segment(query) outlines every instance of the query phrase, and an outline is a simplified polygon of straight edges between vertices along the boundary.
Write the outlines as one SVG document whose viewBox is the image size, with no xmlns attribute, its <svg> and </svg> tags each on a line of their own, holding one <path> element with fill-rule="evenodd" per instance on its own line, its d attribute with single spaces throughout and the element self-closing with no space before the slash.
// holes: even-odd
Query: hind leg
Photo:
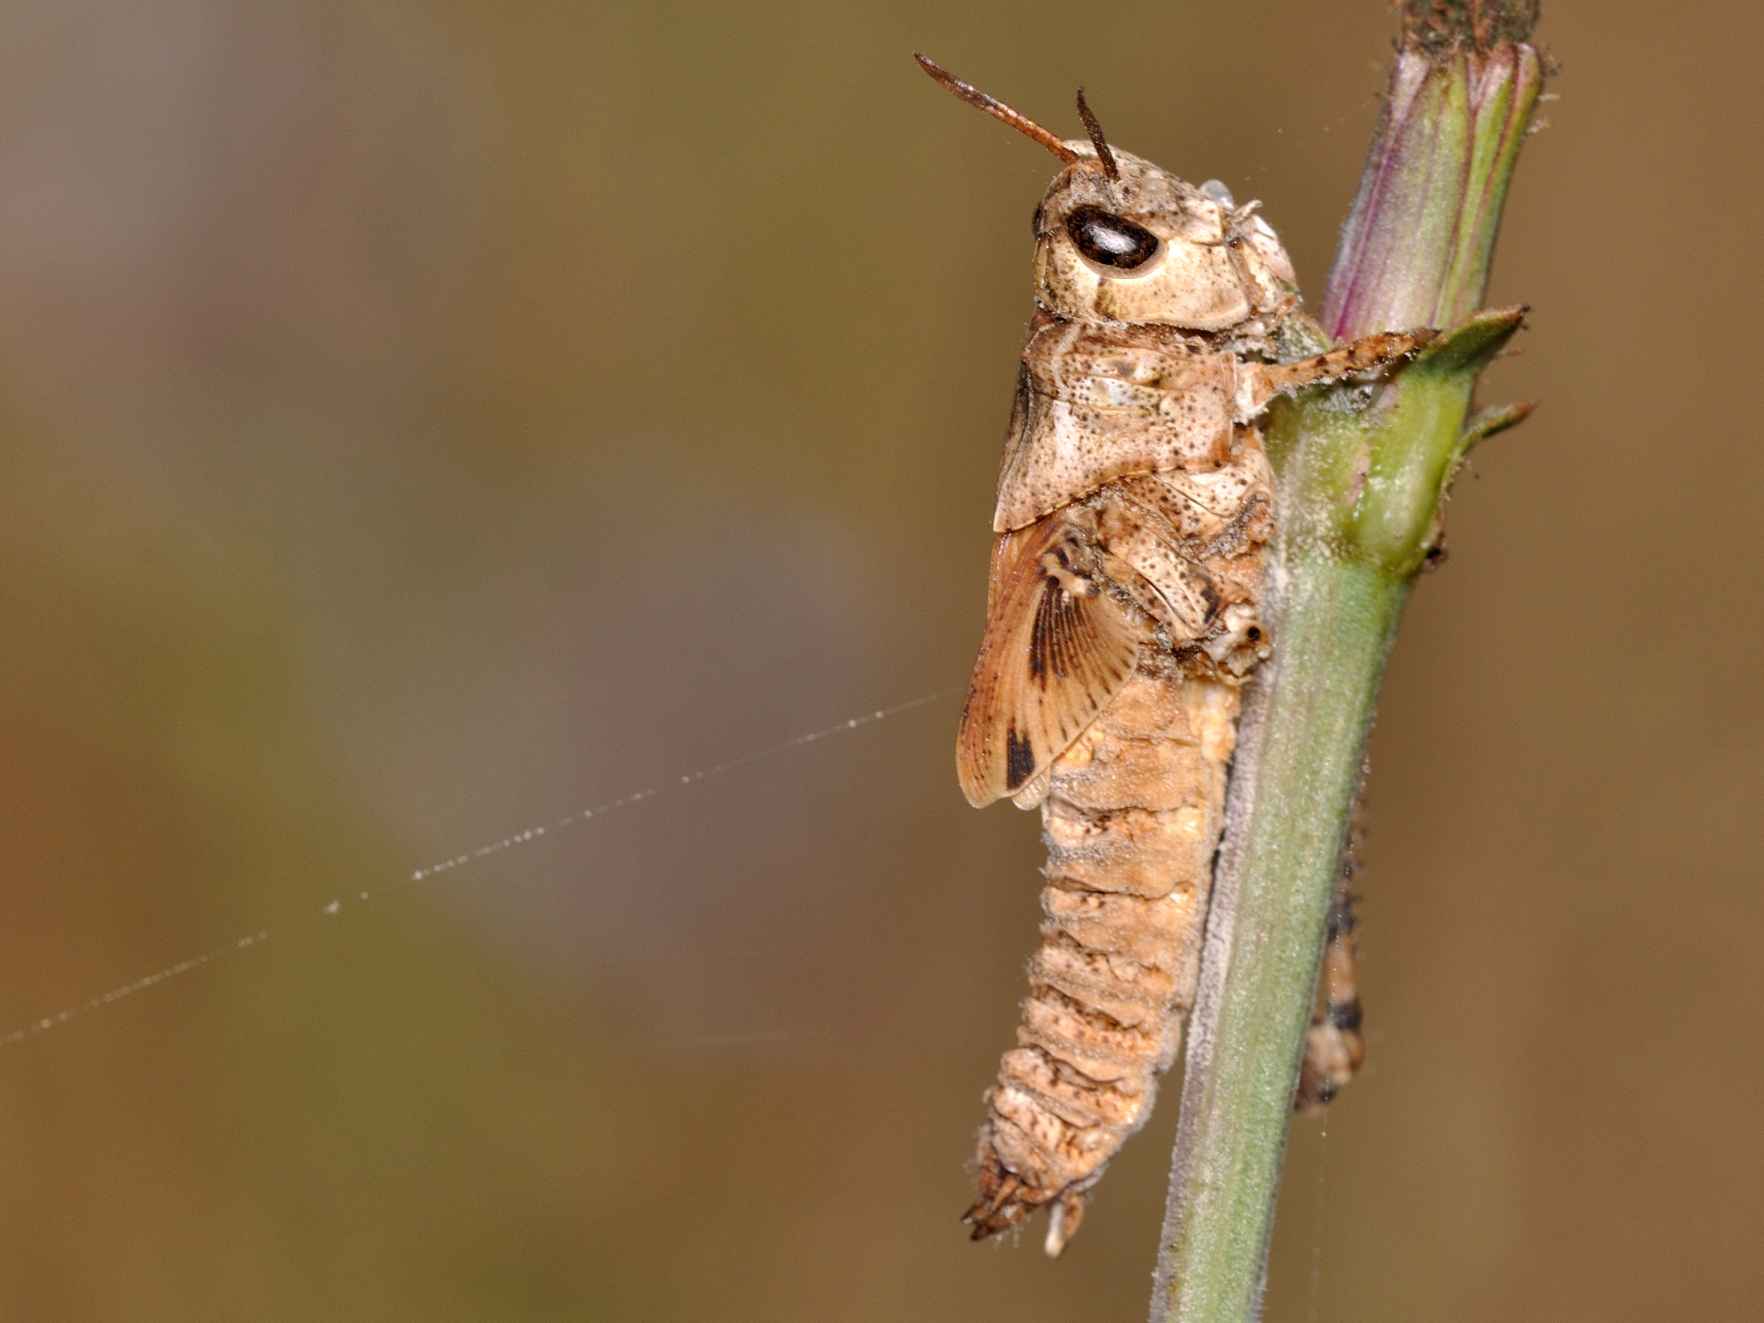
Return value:
<svg viewBox="0 0 1764 1323">
<path fill-rule="evenodd" d="M 1358 965 L 1352 880 L 1356 869 L 1354 847 L 1349 844 L 1327 920 L 1325 944 L 1312 1022 L 1307 1034 L 1294 1108 L 1307 1114 L 1321 1111 L 1346 1085 L 1364 1062 L 1365 1050 L 1357 982 Z"/>
</svg>

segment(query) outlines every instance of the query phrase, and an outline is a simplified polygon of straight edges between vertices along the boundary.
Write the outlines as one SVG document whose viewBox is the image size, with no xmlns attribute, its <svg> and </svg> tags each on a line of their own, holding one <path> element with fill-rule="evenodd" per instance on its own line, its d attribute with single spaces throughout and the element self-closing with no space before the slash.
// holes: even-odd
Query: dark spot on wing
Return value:
<svg viewBox="0 0 1764 1323">
<path fill-rule="evenodd" d="M 1029 741 L 1019 735 L 1014 725 L 1007 728 L 1006 745 L 1007 764 L 1006 771 L 1006 785 L 1009 790 L 1016 790 L 1028 780 L 1035 770 L 1034 755 Z"/>
</svg>

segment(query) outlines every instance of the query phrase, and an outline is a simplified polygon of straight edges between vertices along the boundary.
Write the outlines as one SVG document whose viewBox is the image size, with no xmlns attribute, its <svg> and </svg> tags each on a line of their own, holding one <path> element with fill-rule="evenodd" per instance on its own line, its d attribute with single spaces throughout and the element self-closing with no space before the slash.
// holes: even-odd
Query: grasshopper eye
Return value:
<svg viewBox="0 0 1764 1323">
<path fill-rule="evenodd" d="M 1150 231 L 1123 218 L 1093 206 L 1083 206 L 1074 210 L 1065 220 L 1068 235 L 1084 256 L 1101 265 L 1122 270 L 1133 270 L 1145 264 L 1157 251 L 1159 240 Z"/>
</svg>

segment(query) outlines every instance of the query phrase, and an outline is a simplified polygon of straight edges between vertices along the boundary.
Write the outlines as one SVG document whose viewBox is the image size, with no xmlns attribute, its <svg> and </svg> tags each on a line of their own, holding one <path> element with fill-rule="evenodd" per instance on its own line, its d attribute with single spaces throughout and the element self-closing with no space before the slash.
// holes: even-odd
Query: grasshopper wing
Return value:
<svg viewBox="0 0 1764 1323">
<path fill-rule="evenodd" d="M 1000 535 L 994 544 L 986 629 L 972 675 L 957 741 L 957 772 L 966 799 L 977 808 L 1019 791 L 1079 737 L 1133 674 L 1141 641 L 1152 637 L 1148 621 L 1109 593 L 1097 553 L 1078 512 L 1063 509 L 1017 531 Z"/>
</svg>

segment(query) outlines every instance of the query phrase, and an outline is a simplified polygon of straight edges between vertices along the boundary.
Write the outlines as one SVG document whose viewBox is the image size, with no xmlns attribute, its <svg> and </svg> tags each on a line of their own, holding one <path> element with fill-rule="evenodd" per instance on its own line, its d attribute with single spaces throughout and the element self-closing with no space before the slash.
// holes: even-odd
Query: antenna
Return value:
<svg viewBox="0 0 1764 1323">
<path fill-rule="evenodd" d="M 1107 175 L 1111 181 L 1119 181 L 1119 171 L 1112 152 L 1106 140 L 1101 125 L 1086 102 L 1083 87 L 1078 87 L 1076 97 L 1077 109 Z"/>
<path fill-rule="evenodd" d="M 952 94 L 998 119 L 1049 150 L 1067 166 L 1084 159 L 1055 135 L 1013 108 L 960 79 L 923 54 L 915 52 L 914 57 L 927 74 Z M 1108 150 L 1100 137 L 1100 128 L 1091 133 L 1102 154 Z M 1112 157 L 1105 156 L 1104 160 L 1111 177 L 1115 176 Z"/>
</svg>

